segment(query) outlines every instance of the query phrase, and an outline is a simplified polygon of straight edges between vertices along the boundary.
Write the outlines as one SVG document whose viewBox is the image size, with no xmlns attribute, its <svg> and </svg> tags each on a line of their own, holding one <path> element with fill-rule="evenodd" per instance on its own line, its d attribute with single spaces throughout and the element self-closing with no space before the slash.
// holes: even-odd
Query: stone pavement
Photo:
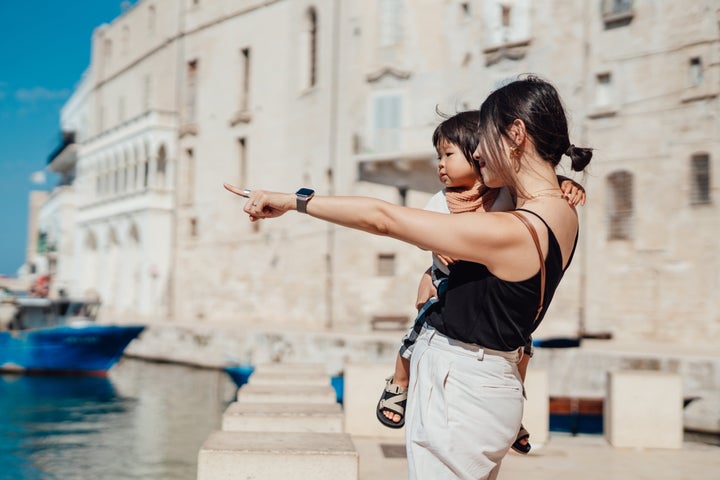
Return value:
<svg viewBox="0 0 720 480">
<path fill-rule="evenodd" d="M 547 445 L 536 446 L 527 457 L 510 452 L 504 460 L 498 480 L 530 479 L 535 480 L 635 480 L 643 479 L 662 480 L 716 480 L 720 478 L 720 446 L 714 446 L 703 443 L 685 442 L 680 450 L 659 449 L 631 449 L 615 448 L 608 445 L 602 436 L 581 435 L 577 436 L 553 433 Z M 359 480 L 391 480 L 407 478 L 407 464 L 405 458 L 387 458 L 380 447 L 384 444 L 391 455 L 403 451 L 402 445 L 393 440 L 363 437 L 353 437 L 360 461 Z"/>
</svg>

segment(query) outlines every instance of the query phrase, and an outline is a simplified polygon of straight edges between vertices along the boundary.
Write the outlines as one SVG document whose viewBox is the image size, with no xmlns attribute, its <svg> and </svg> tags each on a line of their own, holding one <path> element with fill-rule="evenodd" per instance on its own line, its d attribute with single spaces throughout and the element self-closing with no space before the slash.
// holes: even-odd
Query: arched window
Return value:
<svg viewBox="0 0 720 480">
<path fill-rule="evenodd" d="M 630 239 L 632 235 L 633 199 L 633 175 L 627 171 L 618 171 L 609 175 L 607 180 L 608 188 L 608 239 L 612 240 L 617 239 Z"/>
<path fill-rule="evenodd" d="M 164 189 L 166 180 L 167 158 L 166 149 L 164 145 L 161 145 L 158 150 L 156 162 L 156 166 L 157 178 L 156 186 Z"/>
<path fill-rule="evenodd" d="M 131 245 L 139 245 L 140 243 L 140 238 L 139 231 L 136 224 L 132 223 L 129 229 L 128 236 L 129 241 Z"/>
<path fill-rule="evenodd" d="M 111 227 L 108 232 L 107 242 L 106 247 L 109 250 L 118 247 L 119 243 L 118 237 L 116 232 L 114 228 Z"/>
<path fill-rule="evenodd" d="M 691 156 L 690 197 L 690 203 L 693 205 L 701 205 L 711 203 L 710 174 L 710 159 L 708 153 L 699 153 Z"/>
<path fill-rule="evenodd" d="M 306 12 L 304 25 L 301 31 L 301 37 L 299 43 L 300 52 L 299 52 L 301 80 L 301 88 L 305 89 L 314 87 L 317 83 L 317 52 L 318 42 L 317 38 L 318 32 L 318 20 L 316 8 L 311 7 Z"/>
<path fill-rule="evenodd" d="M 307 22 L 309 38 L 308 39 L 309 63 L 309 82 L 308 86 L 311 87 L 315 86 L 317 82 L 317 30 L 318 26 L 317 21 L 317 13 L 314 8 L 310 8 L 307 13 Z"/>
<path fill-rule="evenodd" d="M 93 251 L 97 250 L 97 240 L 93 232 L 87 232 L 87 234 L 85 240 L 85 249 Z"/>
</svg>

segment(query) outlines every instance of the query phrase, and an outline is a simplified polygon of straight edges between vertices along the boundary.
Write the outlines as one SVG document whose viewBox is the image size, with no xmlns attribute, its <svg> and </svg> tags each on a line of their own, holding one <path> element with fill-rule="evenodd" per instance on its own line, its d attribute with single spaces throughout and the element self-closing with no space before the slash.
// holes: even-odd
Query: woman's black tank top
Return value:
<svg viewBox="0 0 720 480">
<path fill-rule="evenodd" d="M 482 264 L 464 261 L 460 261 L 451 266 L 446 292 L 428 313 L 428 323 L 442 333 L 450 337 L 464 342 L 477 344 L 490 349 L 509 351 L 525 346 L 547 311 L 557 287 L 574 254 L 577 243 L 577 237 L 567 266 L 563 270 L 561 249 L 555 236 L 545 221 L 537 214 L 529 210 L 517 209 L 537 216 L 548 229 L 548 253 L 545 260 L 546 270 L 546 283 L 543 308 L 536 322 L 535 318 L 539 304 L 540 290 L 540 272 L 528 279 L 516 283 L 497 278 Z"/>
</svg>

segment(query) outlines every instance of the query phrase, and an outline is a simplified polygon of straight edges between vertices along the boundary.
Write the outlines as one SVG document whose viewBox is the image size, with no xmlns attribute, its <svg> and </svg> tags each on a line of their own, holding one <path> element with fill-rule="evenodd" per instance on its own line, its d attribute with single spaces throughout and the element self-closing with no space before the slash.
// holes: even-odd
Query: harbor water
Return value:
<svg viewBox="0 0 720 480">
<path fill-rule="evenodd" d="M 236 388 L 226 372 L 169 364 L 161 364 L 125 358 L 109 371 L 107 378 L 1 374 L 0 379 L 0 480 L 132 480 L 191 480 L 196 478 L 198 450 L 210 432 L 220 428 L 222 413 L 235 396 Z"/>
</svg>

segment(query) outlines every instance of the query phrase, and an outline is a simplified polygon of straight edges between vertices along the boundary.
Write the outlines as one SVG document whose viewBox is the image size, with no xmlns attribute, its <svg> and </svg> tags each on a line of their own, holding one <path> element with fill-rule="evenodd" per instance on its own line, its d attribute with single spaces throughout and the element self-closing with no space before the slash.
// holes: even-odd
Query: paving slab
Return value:
<svg viewBox="0 0 720 480">
<path fill-rule="evenodd" d="M 637 449 L 612 447 L 599 435 L 566 435 L 552 432 L 549 442 L 543 445 L 535 445 L 530 454 L 525 456 L 510 452 L 503 461 L 498 480 L 514 480 L 519 479 L 548 480 L 718 480 L 720 469 L 720 447 L 699 442 L 683 442 L 683 449 Z M 385 438 L 352 436 L 359 456 L 359 480 L 394 480 L 407 478 L 407 462 L 404 454 L 404 444 Z"/>
</svg>

